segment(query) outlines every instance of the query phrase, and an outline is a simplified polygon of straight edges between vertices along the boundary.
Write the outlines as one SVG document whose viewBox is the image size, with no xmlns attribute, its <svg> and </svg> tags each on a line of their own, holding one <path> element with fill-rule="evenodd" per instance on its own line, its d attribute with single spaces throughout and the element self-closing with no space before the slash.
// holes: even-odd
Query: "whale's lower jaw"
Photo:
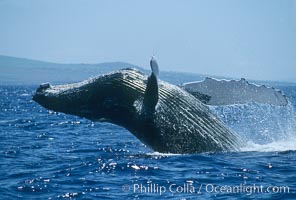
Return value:
<svg viewBox="0 0 296 200">
<path fill-rule="evenodd" d="M 202 103 L 193 96 L 182 89 L 171 84 L 162 81 L 158 81 L 158 101 L 153 113 L 147 112 L 145 106 L 150 104 L 144 100 L 147 81 L 146 77 L 138 71 L 133 69 L 125 69 L 108 74 L 96 77 L 80 83 L 55 86 L 48 84 L 40 85 L 32 99 L 48 109 L 87 118 L 94 121 L 99 121 L 104 120 L 124 127 L 137 137 L 142 142 L 156 151 L 164 153 L 173 153 L 184 154 L 205 152 L 228 151 L 233 151 L 237 150 L 241 144 L 240 139 L 236 134 L 231 131 L 214 115 L 210 111 L 207 106 Z"/>
</svg>

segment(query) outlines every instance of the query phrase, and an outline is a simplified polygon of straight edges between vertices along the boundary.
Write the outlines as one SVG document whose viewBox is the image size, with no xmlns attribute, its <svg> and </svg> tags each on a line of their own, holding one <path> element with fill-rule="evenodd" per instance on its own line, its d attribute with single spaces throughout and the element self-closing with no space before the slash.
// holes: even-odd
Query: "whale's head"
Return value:
<svg viewBox="0 0 296 200">
<path fill-rule="evenodd" d="M 98 76 L 82 82 L 71 84 L 58 85 L 54 86 L 48 83 L 41 84 L 34 94 L 33 99 L 35 101 L 47 109 L 68 114 L 75 115 L 97 121 L 108 121 L 119 124 L 123 124 L 125 120 L 132 119 L 136 113 L 135 102 L 139 99 L 141 99 L 144 94 L 145 88 L 145 75 L 134 69 L 126 69 L 118 71 L 109 74 Z"/>
</svg>

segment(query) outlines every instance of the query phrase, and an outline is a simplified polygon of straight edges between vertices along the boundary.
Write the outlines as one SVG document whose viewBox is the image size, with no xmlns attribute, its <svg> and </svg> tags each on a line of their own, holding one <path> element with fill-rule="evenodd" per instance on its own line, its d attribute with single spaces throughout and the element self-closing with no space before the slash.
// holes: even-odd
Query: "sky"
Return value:
<svg viewBox="0 0 296 200">
<path fill-rule="evenodd" d="M 296 81 L 296 0 L 172 0 L 104 0 L 0 0 L 0 54 L 11 56 L 63 63 L 96 63 L 118 61 L 128 62 L 148 69 L 150 57 L 154 54 L 157 58 L 160 70 L 181 71 L 232 77 L 262 80 Z"/>
</svg>

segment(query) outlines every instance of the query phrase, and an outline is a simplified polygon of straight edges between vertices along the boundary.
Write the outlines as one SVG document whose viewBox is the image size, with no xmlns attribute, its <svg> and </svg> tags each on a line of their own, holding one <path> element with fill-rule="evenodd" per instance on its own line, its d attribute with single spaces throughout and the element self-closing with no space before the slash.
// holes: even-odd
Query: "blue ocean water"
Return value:
<svg viewBox="0 0 296 200">
<path fill-rule="evenodd" d="M 224 153 L 206 153 L 191 155 L 177 155 L 156 153 L 146 147 L 125 129 L 108 123 L 95 123 L 85 119 L 46 110 L 31 100 L 36 86 L 0 86 L 0 199 L 170 199 L 252 199 L 256 198 L 267 199 L 296 199 L 296 121 L 295 117 L 296 103 L 296 87 L 281 87 L 291 101 L 288 107 L 277 107 L 256 104 L 219 107 L 210 108 L 224 121 L 244 138 L 246 144 L 240 152 Z"/>
</svg>

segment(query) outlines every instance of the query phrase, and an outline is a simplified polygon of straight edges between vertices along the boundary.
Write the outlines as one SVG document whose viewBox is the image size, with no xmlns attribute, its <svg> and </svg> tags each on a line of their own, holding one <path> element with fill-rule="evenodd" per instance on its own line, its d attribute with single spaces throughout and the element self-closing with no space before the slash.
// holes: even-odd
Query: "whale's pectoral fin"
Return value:
<svg viewBox="0 0 296 200">
<path fill-rule="evenodd" d="M 286 96 L 282 92 L 271 87 L 267 87 L 263 85 L 259 85 L 250 83 L 243 78 L 239 80 L 220 80 L 212 78 L 206 78 L 205 80 L 201 81 L 186 83 L 182 84 L 182 88 L 196 97 L 203 102 L 210 105 L 226 105 L 237 104 L 256 103 L 269 104 L 277 106 L 288 106 L 288 100 Z"/>
<path fill-rule="evenodd" d="M 148 78 L 147 84 L 144 96 L 143 102 L 145 109 L 145 111 L 154 112 L 155 110 L 155 108 L 159 98 L 158 89 L 158 83 L 157 78 L 154 73 L 151 73 L 151 74 Z"/>
<path fill-rule="evenodd" d="M 148 79 L 143 101 L 144 109 L 145 113 L 148 114 L 153 113 L 155 110 L 155 108 L 159 98 L 158 89 L 158 82 L 159 68 L 156 60 L 154 56 L 153 55 L 150 61 L 150 65 L 152 72 Z"/>
</svg>

